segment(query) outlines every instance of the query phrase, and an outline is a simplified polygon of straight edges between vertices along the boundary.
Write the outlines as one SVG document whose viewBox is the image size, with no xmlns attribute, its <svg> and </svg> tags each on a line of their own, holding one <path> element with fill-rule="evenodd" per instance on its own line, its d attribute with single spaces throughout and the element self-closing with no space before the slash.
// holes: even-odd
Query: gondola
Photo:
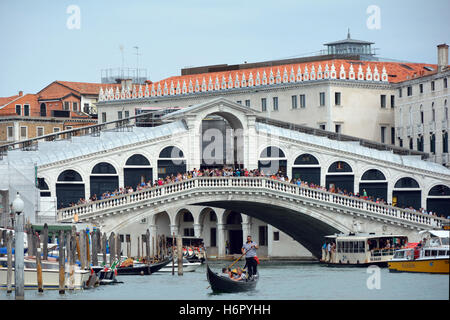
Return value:
<svg viewBox="0 0 450 320">
<path fill-rule="evenodd" d="M 126 267 L 117 267 L 117 274 L 120 275 L 149 275 L 155 272 L 156 272 L 166 265 L 171 261 L 168 257 L 166 259 L 160 262 L 155 263 L 151 264 L 136 264 L 132 266 Z"/>
<path fill-rule="evenodd" d="M 230 293 L 243 292 L 247 291 L 254 290 L 259 279 L 259 274 L 256 274 L 252 279 L 248 280 L 235 281 L 230 279 L 226 276 L 222 276 L 214 272 L 210 269 L 208 264 L 206 264 L 207 268 L 207 278 L 214 293 Z"/>
</svg>

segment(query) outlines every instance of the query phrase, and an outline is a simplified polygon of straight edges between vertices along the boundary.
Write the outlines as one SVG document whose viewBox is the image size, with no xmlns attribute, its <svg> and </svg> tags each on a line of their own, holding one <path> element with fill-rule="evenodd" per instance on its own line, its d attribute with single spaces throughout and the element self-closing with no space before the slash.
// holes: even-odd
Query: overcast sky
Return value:
<svg viewBox="0 0 450 320">
<path fill-rule="evenodd" d="M 35 93 L 55 80 L 90 82 L 100 82 L 101 69 L 122 66 L 121 44 L 124 50 L 125 67 L 136 67 L 137 62 L 135 45 L 139 47 L 139 67 L 147 69 L 148 78 L 153 81 L 180 74 L 180 69 L 187 66 L 197 66 L 223 63 L 234 64 L 292 57 L 324 49 L 323 43 L 344 39 L 350 27 L 352 38 L 374 42 L 380 56 L 413 62 L 437 63 L 436 44 L 450 43 L 450 0 L 399 0 L 341 1 L 337 0 L 309 1 L 279 0 L 275 1 L 257 0 L 144 0 L 108 1 L 53 0 L 42 1 L 0 0 L 0 96 L 11 96 L 22 90 L 26 93 Z M 68 10 L 74 4 L 79 12 Z"/>
</svg>

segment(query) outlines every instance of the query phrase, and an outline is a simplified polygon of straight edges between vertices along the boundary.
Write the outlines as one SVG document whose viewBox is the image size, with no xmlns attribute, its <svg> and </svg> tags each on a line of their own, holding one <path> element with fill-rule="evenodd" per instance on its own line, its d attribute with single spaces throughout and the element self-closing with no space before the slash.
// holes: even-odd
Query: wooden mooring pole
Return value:
<svg viewBox="0 0 450 320">
<path fill-rule="evenodd" d="M 48 233 L 48 226 L 46 222 L 44 225 L 44 226 L 42 234 L 43 234 L 43 260 L 47 260 L 48 258 L 48 238 L 49 240 Z"/>
<path fill-rule="evenodd" d="M 64 232 L 65 231 L 61 230 L 59 236 L 59 294 L 64 294 L 65 292 L 65 262 L 64 245 L 65 241 L 64 240 Z"/>
<path fill-rule="evenodd" d="M 177 244 L 178 262 L 178 275 L 181 276 L 183 275 L 183 257 L 182 242 L 182 238 L 179 234 L 179 236 L 177 236 Z"/>
<path fill-rule="evenodd" d="M 174 275 L 174 270 L 175 254 L 175 233 L 173 233 L 172 242 L 172 275 Z"/>
<path fill-rule="evenodd" d="M 33 235 L 33 239 L 35 243 L 36 253 L 36 272 L 37 276 L 38 292 L 43 292 L 43 284 L 42 273 L 41 254 L 41 246 L 39 238 L 37 235 Z"/>
</svg>

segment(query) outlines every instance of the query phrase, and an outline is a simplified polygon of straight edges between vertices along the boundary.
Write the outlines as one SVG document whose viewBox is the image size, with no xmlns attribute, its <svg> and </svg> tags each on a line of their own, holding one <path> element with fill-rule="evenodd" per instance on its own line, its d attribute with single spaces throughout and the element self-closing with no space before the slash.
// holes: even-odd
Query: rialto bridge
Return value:
<svg viewBox="0 0 450 320">
<path fill-rule="evenodd" d="M 447 217 L 450 213 L 450 170 L 402 150 L 371 148 L 357 141 L 334 140 L 320 132 L 306 132 L 278 123 L 263 122 L 256 111 L 219 97 L 163 116 L 164 124 L 152 127 L 131 126 L 128 131 L 102 131 L 96 136 L 78 136 L 64 141 L 40 142 L 36 151 L 10 151 L 3 161 L 35 165 L 42 203 L 54 198 L 58 203 L 57 219 L 60 223 L 76 220 L 100 226 L 103 231 L 129 235 L 136 237 L 149 231 L 152 236 L 163 234 L 169 236 L 176 234 L 203 238 L 210 251 L 221 256 L 225 254 L 225 242 L 230 242 L 231 252 L 237 252 L 245 236 L 250 233 L 262 246 L 262 255 L 276 256 L 319 255 L 324 236 L 338 232 L 377 232 L 391 234 L 406 234 L 413 240 L 418 240 L 418 231 L 431 228 L 440 228 L 447 219 L 404 208 L 426 209 Z M 214 168 L 226 166 L 257 169 L 267 173 L 280 172 L 292 178 L 354 194 L 365 192 L 374 198 L 384 199 L 386 203 L 378 203 L 317 188 L 312 188 L 266 177 L 199 177 L 136 191 L 136 185 L 197 168 Z M 67 208 L 69 203 L 129 186 L 133 187 L 133 192 Z"/>
</svg>

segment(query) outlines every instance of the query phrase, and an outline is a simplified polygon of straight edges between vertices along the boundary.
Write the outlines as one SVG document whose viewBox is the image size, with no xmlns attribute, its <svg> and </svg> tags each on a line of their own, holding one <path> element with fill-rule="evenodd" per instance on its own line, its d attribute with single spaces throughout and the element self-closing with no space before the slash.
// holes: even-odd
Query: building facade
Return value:
<svg viewBox="0 0 450 320">
<path fill-rule="evenodd" d="M 396 143 L 399 146 L 411 149 L 430 153 L 430 160 L 442 164 L 446 166 L 450 166 L 449 148 L 449 140 L 448 133 L 450 128 L 449 113 L 450 89 L 449 91 L 448 83 L 450 76 L 450 69 L 448 66 L 448 45 L 443 44 L 438 46 L 438 70 L 431 70 L 424 75 L 399 83 L 396 87 L 396 93 L 397 107 L 395 111 Z"/>
</svg>

